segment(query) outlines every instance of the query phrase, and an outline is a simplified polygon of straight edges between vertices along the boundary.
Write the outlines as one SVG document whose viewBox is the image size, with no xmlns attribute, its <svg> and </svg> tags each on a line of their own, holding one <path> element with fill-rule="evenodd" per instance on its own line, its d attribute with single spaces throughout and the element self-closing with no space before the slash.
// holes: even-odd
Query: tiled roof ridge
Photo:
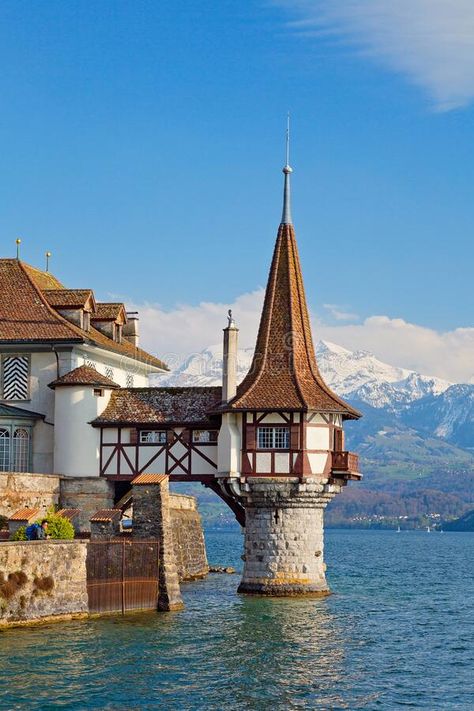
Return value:
<svg viewBox="0 0 474 711">
<path fill-rule="evenodd" d="M 301 273 L 301 268 L 296 247 L 296 243 L 294 237 L 294 229 L 292 224 L 285 224 L 280 227 L 286 228 L 287 235 L 290 239 L 286 255 L 288 263 L 288 271 L 290 279 L 295 279 L 295 285 L 298 297 L 297 301 L 297 305 L 293 304 L 293 290 L 290 284 L 289 294 L 290 302 L 289 317 L 291 338 L 294 332 L 294 310 L 297 306 L 301 320 L 303 340 L 307 359 L 311 364 L 311 355 L 308 348 L 308 344 L 312 349 L 312 340 L 311 329 L 308 330 L 305 326 L 304 317 L 304 310 L 307 309 L 304 288 L 300 291 L 300 281 L 298 277 Z M 292 358 L 292 364 L 295 380 L 295 385 L 302 403 L 304 404 L 305 400 L 302 388 L 299 381 L 298 373 L 298 369 L 294 367 L 294 357 Z M 295 268 L 294 270 L 290 270 L 290 250 Z M 315 359 L 313 350 L 313 361 Z"/>
</svg>

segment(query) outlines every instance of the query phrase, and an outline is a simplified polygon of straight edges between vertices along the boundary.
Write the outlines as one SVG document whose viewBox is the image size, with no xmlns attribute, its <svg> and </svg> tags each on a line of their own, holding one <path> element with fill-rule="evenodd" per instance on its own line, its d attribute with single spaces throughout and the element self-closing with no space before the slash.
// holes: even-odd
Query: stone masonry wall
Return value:
<svg viewBox="0 0 474 711">
<path fill-rule="evenodd" d="M 59 504 L 60 484 L 60 476 L 29 473 L 18 473 L 0 472 L 0 516 L 10 517 L 16 510 L 25 507 L 39 508 L 42 516 L 48 508 Z"/>
<path fill-rule="evenodd" d="M 341 487 L 316 478 L 309 478 L 303 481 L 291 478 L 253 478 L 247 480 L 243 496 L 246 512 L 244 555 L 244 569 L 239 591 L 244 593 L 281 596 L 325 594 L 329 592 L 325 576 L 323 529 L 323 512 L 328 502 L 340 491 Z"/>
<path fill-rule="evenodd" d="M 90 531 L 90 519 L 99 509 L 108 509 L 113 508 L 114 502 L 114 485 L 102 477 L 64 477 L 61 479 L 60 492 L 60 504 L 61 508 L 76 508 L 80 510 L 79 525 L 79 531 Z"/>
<path fill-rule="evenodd" d="M 173 532 L 174 549 L 180 582 L 204 577 L 209 572 L 201 517 L 198 512 L 195 498 L 190 496 L 170 494 L 171 522 Z"/>
<path fill-rule="evenodd" d="M 0 543 L 0 627 L 43 620 L 85 616 L 88 610 L 86 575 L 86 561 L 87 543 L 82 541 L 34 541 Z"/>
</svg>

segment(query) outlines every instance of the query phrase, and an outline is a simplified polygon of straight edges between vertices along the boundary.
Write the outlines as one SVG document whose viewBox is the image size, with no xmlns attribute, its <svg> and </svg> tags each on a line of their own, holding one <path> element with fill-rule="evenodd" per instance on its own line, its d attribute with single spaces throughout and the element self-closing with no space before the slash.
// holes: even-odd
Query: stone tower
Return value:
<svg viewBox="0 0 474 711">
<path fill-rule="evenodd" d="M 322 595 L 328 593 L 323 552 L 323 513 L 327 504 L 350 479 L 360 479 L 357 455 L 344 450 L 343 420 L 360 418 L 360 414 L 330 390 L 321 376 L 316 361 L 301 269 L 290 207 L 290 167 L 287 160 L 285 167 L 283 211 L 270 270 L 253 361 L 249 372 L 232 397 L 221 405 L 226 440 L 222 439 L 220 477 L 221 488 L 245 509 L 245 537 L 244 570 L 239 592 L 251 594 L 285 596 L 300 595 Z M 230 452 L 224 452 L 226 442 Z"/>
</svg>

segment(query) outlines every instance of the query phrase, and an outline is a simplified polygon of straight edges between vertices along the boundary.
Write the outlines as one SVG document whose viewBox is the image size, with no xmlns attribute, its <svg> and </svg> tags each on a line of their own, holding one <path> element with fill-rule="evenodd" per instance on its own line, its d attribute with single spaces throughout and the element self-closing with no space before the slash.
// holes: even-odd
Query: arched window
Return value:
<svg viewBox="0 0 474 711">
<path fill-rule="evenodd" d="M 10 433 L 9 429 L 4 428 L 0 428 L 0 471 L 10 471 Z"/>
<path fill-rule="evenodd" d="M 12 470 L 16 472 L 26 472 L 29 470 L 30 452 L 30 435 L 28 430 L 24 428 L 15 428 L 13 435 L 13 445 Z"/>
</svg>

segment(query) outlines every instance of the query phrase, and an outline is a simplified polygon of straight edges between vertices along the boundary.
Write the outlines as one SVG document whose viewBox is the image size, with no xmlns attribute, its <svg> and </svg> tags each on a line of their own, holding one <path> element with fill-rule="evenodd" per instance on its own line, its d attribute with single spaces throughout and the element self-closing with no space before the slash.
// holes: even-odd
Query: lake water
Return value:
<svg viewBox="0 0 474 711">
<path fill-rule="evenodd" d="M 439 710 L 474 709 L 474 603 L 473 582 L 474 534 L 405 532 L 327 531 L 326 557 L 333 596 L 320 600 L 259 599 L 236 595 L 239 575 L 210 575 L 206 580 L 182 586 L 186 610 L 180 613 L 157 614 L 150 613 L 10 630 L 0 633 L 0 709 L 155 709 L 180 710 L 394 709 L 405 708 Z M 209 562 L 240 567 L 242 537 L 240 533 L 207 533 Z"/>
</svg>

